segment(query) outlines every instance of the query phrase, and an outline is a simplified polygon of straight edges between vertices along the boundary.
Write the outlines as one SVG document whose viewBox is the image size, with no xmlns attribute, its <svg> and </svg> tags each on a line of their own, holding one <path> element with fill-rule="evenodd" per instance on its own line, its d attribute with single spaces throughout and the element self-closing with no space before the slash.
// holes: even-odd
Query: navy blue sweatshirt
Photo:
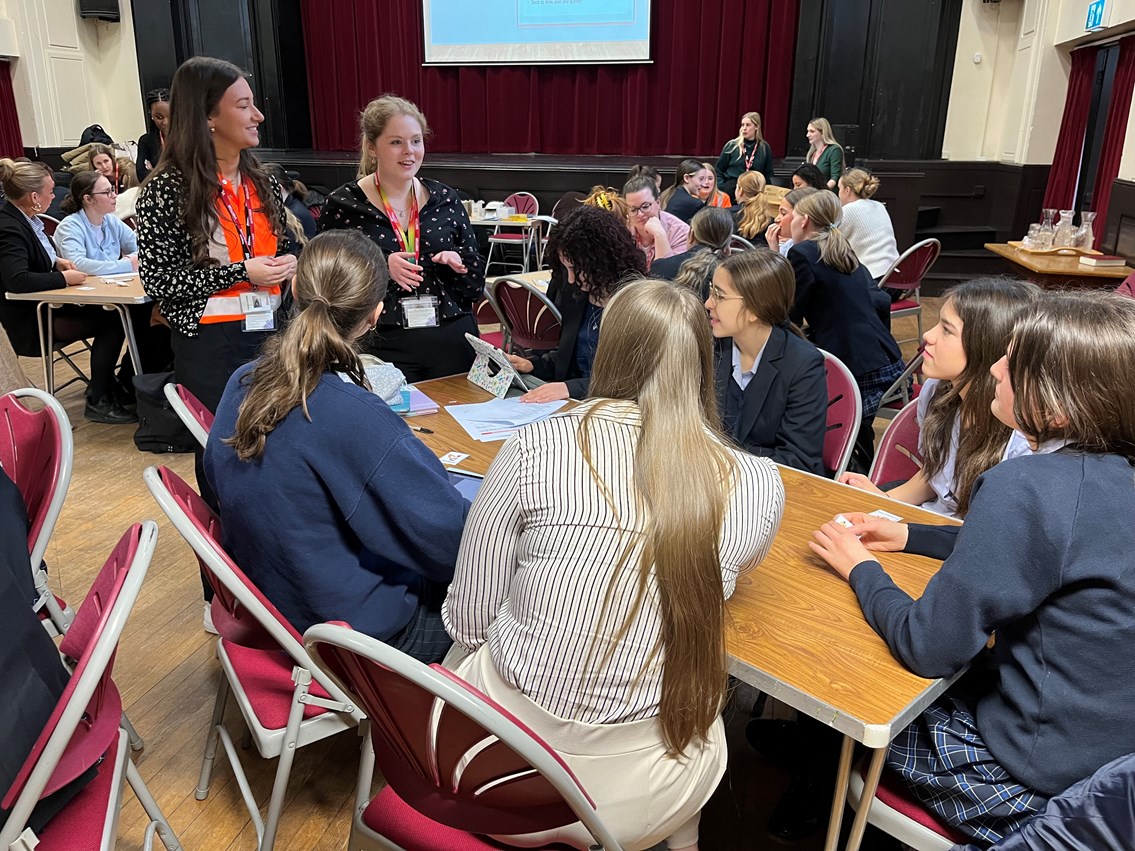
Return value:
<svg viewBox="0 0 1135 851">
<path fill-rule="evenodd" d="M 235 371 L 219 404 L 204 458 L 206 474 L 220 501 L 224 546 L 241 567 L 298 631 L 330 619 L 344 620 L 360 631 L 386 641 L 409 623 L 425 578 L 445 583 L 451 580 L 469 503 L 453 487 L 441 463 L 379 397 L 328 372 L 308 399 L 309 422 L 297 406 L 267 436 L 263 455 L 255 461 L 240 461 L 232 448 L 221 441 L 234 433 L 238 409 L 248 390 L 242 380 L 254 366 L 252 362 Z"/>
<path fill-rule="evenodd" d="M 917 602 L 896 586 L 876 561 L 856 565 L 849 578 L 867 619 L 902 663 L 922 677 L 943 677 L 958 672 L 982 650 L 990 634 L 997 633 L 993 652 L 999 683 L 974 706 L 978 730 L 1000 764 L 1017 780 L 1051 797 L 1115 758 L 1135 750 L 1135 558 L 1135 470 L 1120 456 L 1083 454 L 1069 450 L 1006 461 L 986 472 L 975 482 L 970 510 L 949 556 Z M 911 526 L 907 552 L 930 555 L 948 548 L 949 536 Z"/>
</svg>

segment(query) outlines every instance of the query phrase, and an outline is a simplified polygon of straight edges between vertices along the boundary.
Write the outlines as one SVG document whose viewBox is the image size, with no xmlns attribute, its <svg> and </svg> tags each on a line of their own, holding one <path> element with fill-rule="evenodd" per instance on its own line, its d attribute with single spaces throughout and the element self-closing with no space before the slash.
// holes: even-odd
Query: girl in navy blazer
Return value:
<svg viewBox="0 0 1135 851">
<path fill-rule="evenodd" d="M 790 264 L 776 252 L 760 250 L 735 253 L 716 269 L 706 304 L 717 345 L 716 385 L 723 430 L 747 451 L 814 474 L 825 475 L 822 452 L 826 421 L 827 393 L 823 355 L 789 322 L 788 313 L 794 302 L 795 280 Z"/>
<path fill-rule="evenodd" d="M 890 297 L 876 286 L 866 267 L 862 266 L 839 229 L 841 206 L 834 194 L 819 190 L 796 203 L 790 225 L 794 243 L 787 255 L 796 276 L 796 297 L 790 316 L 795 323 L 807 322 L 808 337 L 817 347 L 834 355 L 846 365 L 855 378 L 861 394 L 863 415 L 852 459 L 852 468 L 858 472 L 867 472 L 874 457 L 872 424 L 883 394 L 900 376 L 904 367 L 899 347 L 889 329 Z"/>
</svg>

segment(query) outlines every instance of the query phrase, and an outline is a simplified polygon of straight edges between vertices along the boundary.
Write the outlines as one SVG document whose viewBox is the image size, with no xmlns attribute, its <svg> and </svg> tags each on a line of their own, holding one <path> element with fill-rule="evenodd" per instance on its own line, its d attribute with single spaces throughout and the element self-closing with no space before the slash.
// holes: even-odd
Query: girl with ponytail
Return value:
<svg viewBox="0 0 1135 851">
<path fill-rule="evenodd" d="M 388 273 L 382 250 L 358 231 L 335 231 L 319 235 L 309 243 L 299 261 L 292 287 L 298 312 L 285 331 L 267 340 L 260 359 L 237 369 L 224 391 L 205 453 L 205 471 L 219 501 L 226 549 L 299 632 L 316 622 L 339 619 L 424 661 L 438 661 L 450 645 L 440 621 L 440 603 L 453 572 L 468 503 L 452 486 L 442 465 L 380 397 L 370 391 L 358 349 L 358 339 L 377 324 L 387 289 Z"/>
<path fill-rule="evenodd" d="M 863 416 L 851 462 L 853 472 L 867 473 L 874 456 L 873 420 L 883 393 L 901 374 L 904 368 L 900 350 L 890 331 L 890 298 L 875 285 L 866 267 L 862 266 L 839 228 L 841 208 L 838 198 L 831 192 L 815 191 L 795 203 L 791 223 L 791 235 L 794 242 L 787 255 L 796 276 L 796 295 L 791 317 L 797 323 L 807 322 L 810 338 L 817 347 L 834 355 L 846 365 L 856 379 L 862 398 Z"/>
</svg>

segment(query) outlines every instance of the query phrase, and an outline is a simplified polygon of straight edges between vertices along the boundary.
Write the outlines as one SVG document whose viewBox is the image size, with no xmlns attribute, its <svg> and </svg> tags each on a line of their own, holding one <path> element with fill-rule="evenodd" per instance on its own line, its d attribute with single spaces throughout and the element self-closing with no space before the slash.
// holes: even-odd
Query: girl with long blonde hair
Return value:
<svg viewBox="0 0 1135 851">
<path fill-rule="evenodd" d="M 826 118 L 818 117 L 808 122 L 806 136 L 810 148 L 806 155 L 806 161 L 819 168 L 826 180 L 828 189 L 835 189 L 844 166 L 844 151 L 834 137 L 831 125 Z"/>
<path fill-rule="evenodd" d="M 725 606 L 739 572 L 755 567 L 768 551 L 782 512 L 783 490 L 774 464 L 728 447 L 718 431 L 713 374 L 712 341 L 703 306 L 692 292 L 664 281 L 645 280 L 622 287 L 606 307 L 589 399 L 571 410 L 523 429 L 504 446 L 486 477 L 473 509 L 443 614 L 456 644 L 472 653 L 455 670 L 518 717 L 558 750 L 597 802 L 600 815 L 625 847 L 645 848 L 666 840 L 670 849 L 696 849 L 699 812 L 724 771 L 725 753 L 720 712 L 726 689 Z M 592 842 L 578 823 L 547 834 L 524 836 L 518 845 L 557 841 L 584 848 Z"/>
<path fill-rule="evenodd" d="M 758 172 L 747 172 L 738 177 L 736 191 L 737 205 L 733 212 L 738 232 L 741 236 L 751 241 L 759 238 L 765 233 L 770 221 L 763 193 L 766 187 L 765 178 Z"/>
<path fill-rule="evenodd" d="M 317 235 L 303 250 L 292 286 L 297 312 L 285 330 L 267 342 L 259 359 L 234 373 L 220 402 L 205 453 L 205 469 L 218 497 L 226 549 L 299 633 L 315 623 L 339 619 L 426 662 L 439 661 L 450 645 L 440 621 L 440 603 L 453 570 L 468 504 L 450 483 L 445 469 L 376 391 L 397 394 L 399 379 L 372 392 L 357 341 L 374 327 L 382 312 L 389 274 L 381 250 L 359 232 L 345 231 Z"/>
<path fill-rule="evenodd" d="M 719 182 L 720 189 L 730 195 L 735 201 L 736 183 L 741 174 L 750 171 L 759 171 L 767 182 L 771 182 L 773 175 L 773 158 L 771 148 L 763 136 L 761 116 L 756 112 L 747 112 L 741 118 L 738 136 L 726 142 L 718 158 L 715 169 Z"/>
</svg>

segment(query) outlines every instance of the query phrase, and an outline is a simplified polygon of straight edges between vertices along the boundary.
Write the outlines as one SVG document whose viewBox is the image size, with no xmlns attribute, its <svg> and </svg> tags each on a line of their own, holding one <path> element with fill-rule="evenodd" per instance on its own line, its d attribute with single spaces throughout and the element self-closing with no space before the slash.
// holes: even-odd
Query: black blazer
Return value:
<svg viewBox="0 0 1135 851">
<path fill-rule="evenodd" d="M 774 326 L 756 371 L 743 393 L 741 405 L 731 436 L 748 453 L 771 458 L 776 462 L 822 476 L 826 474 L 822 459 L 828 399 L 823 356 L 815 346 L 781 326 Z M 732 380 L 732 338 L 716 340 L 716 388 L 720 415 L 725 416 L 729 384 Z"/>
<path fill-rule="evenodd" d="M 787 254 L 796 276 L 796 297 L 789 317 L 798 325 L 807 322 L 809 339 L 819 348 L 826 350 L 841 360 L 856 378 L 901 361 L 901 352 L 882 316 L 889 316 L 889 297 L 876 286 L 865 266 L 861 265 L 848 276 L 821 261 L 819 246 L 813 239 L 794 244 Z"/>
<path fill-rule="evenodd" d="M 5 293 L 12 292 L 18 293 L 65 288 L 66 282 L 62 272 L 56 271 L 49 256 L 19 209 L 9 203 L 0 208 L 0 282 Z M 36 322 L 36 302 L 12 301 L 2 298 L 0 302 L 0 321 L 8 335 L 14 349 L 18 355 L 38 357 L 40 353 L 39 337 Z"/>
<path fill-rule="evenodd" d="M 669 213 L 689 224 L 695 214 L 704 207 L 705 203 L 689 194 L 683 187 L 677 187 L 671 196 L 665 209 Z"/>
<path fill-rule="evenodd" d="M 576 286 L 564 285 L 555 288 L 549 287 L 549 297 L 561 312 L 561 333 L 557 348 L 532 358 L 534 375 L 545 381 L 561 381 L 567 383 L 570 399 L 582 399 L 586 397 L 589 386 L 589 377 L 581 377 L 576 363 L 575 354 L 577 339 L 587 304 L 587 297 Z"/>
</svg>

